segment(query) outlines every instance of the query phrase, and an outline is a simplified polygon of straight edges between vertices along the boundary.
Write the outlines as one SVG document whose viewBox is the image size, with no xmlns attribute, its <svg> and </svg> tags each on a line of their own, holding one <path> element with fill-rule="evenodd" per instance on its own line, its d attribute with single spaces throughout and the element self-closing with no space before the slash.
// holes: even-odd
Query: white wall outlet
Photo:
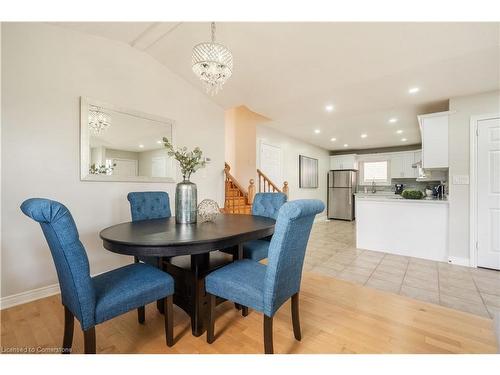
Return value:
<svg viewBox="0 0 500 375">
<path fill-rule="evenodd" d="M 452 179 L 452 183 L 455 185 L 469 185 L 469 175 L 454 175 Z"/>
</svg>

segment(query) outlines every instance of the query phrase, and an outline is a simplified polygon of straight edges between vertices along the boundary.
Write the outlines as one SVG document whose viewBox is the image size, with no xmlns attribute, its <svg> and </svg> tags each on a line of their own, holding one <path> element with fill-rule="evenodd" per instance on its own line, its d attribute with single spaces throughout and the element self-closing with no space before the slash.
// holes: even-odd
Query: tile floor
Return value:
<svg viewBox="0 0 500 375">
<path fill-rule="evenodd" d="M 485 317 L 493 318 L 500 314 L 500 272 L 480 268 L 476 269 L 421 259 L 359 249 L 355 248 L 355 222 L 333 221 L 322 221 L 314 224 L 308 246 L 304 270 L 338 278 L 366 286 L 437 304 Z"/>
</svg>

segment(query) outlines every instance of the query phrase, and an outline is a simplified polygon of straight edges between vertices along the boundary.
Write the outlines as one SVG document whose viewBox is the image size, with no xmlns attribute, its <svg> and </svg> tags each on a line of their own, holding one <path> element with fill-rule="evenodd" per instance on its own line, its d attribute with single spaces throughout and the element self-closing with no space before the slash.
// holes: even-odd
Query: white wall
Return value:
<svg viewBox="0 0 500 375">
<path fill-rule="evenodd" d="M 453 185 L 453 175 L 469 175 L 469 149 L 470 141 L 469 137 L 470 121 L 471 116 L 496 113 L 500 113 L 500 91 L 485 93 L 476 95 L 451 98 L 449 102 L 449 108 L 451 112 L 449 123 L 449 174 L 450 178 L 449 211 L 449 247 L 450 257 L 458 258 L 467 263 L 469 262 L 469 223 L 470 219 L 469 206 L 469 185 Z"/>
<path fill-rule="evenodd" d="M 291 200 L 300 199 L 321 199 L 326 205 L 327 193 L 327 173 L 329 169 L 329 151 L 312 145 L 291 137 L 274 129 L 267 126 L 257 125 L 257 166 L 260 167 L 260 153 L 259 149 L 261 140 L 267 143 L 281 148 L 282 155 L 283 177 L 289 184 L 289 197 Z M 318 159 L 319 168 L 319 188 L 315 189 L 309 189 L 299 188 L 299 155 L 302 155 Z M 277 186 L 282 186 L 283 181 L 276 181 Z M 326 215 L 326 208 L 322 215 Z"/>
<path fill-rule="evenodd" d="M 61 201 L 71 210 L 79 229 L 81 238 L 87 249 L 92 273 L 98 273 L 129 262 L 131 258 L 113 254 L 103 248 L 97 234 L 102 228 L 131 219 L 126 194 L 131 191 L 164 190 L 169 193 L 173 205 L 175 184 L 159 183 L 122 183 L 83 182 L 79 180 L 79 96 L 87 96 L 122 107 L 174 119 L 174 143 L 190 147 L 199 146 L 212 161 L 209 166 L 194 175 L 193 179 L 198 185 L 199 199 L 212 198 L 223 203 L 224 131 L 224 112 L 204 94 L 171 72 L 151 57 L 124 44 L 82 34 L 50 25 L 38 23 L 3 23 L 2 28 L 2 177 L 2 262 L 1 297 L 7 296 L 56 283 L 57 279 L 51 256 L 39 226 L 20 212 L 19 206 L 26 199 L 32 197 L 47 197 Z"/>
</svg>

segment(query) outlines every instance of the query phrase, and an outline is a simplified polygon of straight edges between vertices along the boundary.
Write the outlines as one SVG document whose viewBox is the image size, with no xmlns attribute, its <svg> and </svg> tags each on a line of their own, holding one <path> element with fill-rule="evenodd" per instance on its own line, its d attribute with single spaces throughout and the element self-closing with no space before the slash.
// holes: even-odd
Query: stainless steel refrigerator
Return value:
<svg viewBox="0 0 500 375">
<path fill-rule="evenodd" d="M 357 178 L 357 170 L 330 170 L 328 176 L 328 208 L 327 217 L 330 219 L 354 220 L 355 218 L 354 194 L 356 190 Z"/>
</svg>

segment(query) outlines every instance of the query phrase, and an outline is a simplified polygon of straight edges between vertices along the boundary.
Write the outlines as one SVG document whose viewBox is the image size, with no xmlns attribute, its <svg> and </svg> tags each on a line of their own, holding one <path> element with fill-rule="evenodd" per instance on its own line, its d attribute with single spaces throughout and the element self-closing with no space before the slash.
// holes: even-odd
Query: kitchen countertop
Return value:
<svg viewBox="0 0 500 375">
<path fill-rule="evenodd" d="M 411 199 L 405 199 L 400 195 L 395 194 L 393 193 L 384 192 L 380 193 L 355 193 L 356 198 L 360 200 L 372 201 L 385 202 L 385 203 L 390 202 L 400 202 L 434 204 L 447 204 L 448 202 L 447 198 L 440 199 L 434 198 L 424 198 L 419 200 Z"/>
</svg>

